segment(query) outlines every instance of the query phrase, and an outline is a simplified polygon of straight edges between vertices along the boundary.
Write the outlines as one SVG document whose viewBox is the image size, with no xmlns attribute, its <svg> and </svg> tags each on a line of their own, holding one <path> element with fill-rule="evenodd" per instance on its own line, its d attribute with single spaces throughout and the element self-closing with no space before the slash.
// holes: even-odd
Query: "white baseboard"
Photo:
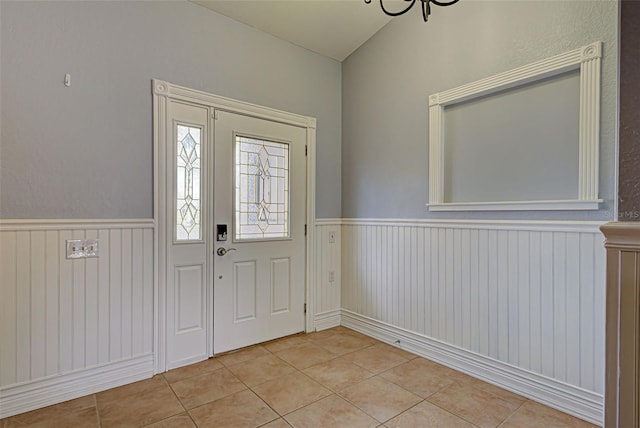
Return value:
<svg viewBox="0 0 640 428">
<path fill-rule="evenodd" d="M 0 419 L 84 396 L 152 377 L 154 373 L 154 361 L 153 354 L 149 353 L 129 359 L 64 374 L 0 388 Z"/>
<path fill-rule="evenodd" d="M 434 361 L 551 407 L 598 425 L 602 426 L 604 418 L 603 396 L 505 363 L 405 330 L 343 309 L 340 315 L 341 325 Z"/>
<path fill-rule="evenodd" d="M 318 314 L 315 315 L 315 321 L 316 331 L 319 331 L 339 326 L 341 325 L 341 312 L 340 308 L 335 310 L 329 311 Z"/>
</svg>

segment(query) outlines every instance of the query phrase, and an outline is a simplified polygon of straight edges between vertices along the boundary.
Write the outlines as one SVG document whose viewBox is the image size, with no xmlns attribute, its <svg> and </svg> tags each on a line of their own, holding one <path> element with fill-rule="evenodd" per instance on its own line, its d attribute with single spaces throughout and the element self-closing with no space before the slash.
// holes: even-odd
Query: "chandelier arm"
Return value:
<svg viewBox="0 0 640 428">
<path fill-rule="evenodd" d="M 447 2 L 443 2 L 435 0 L 429 0 L 433 3 L 438 6 L 449 6 L 454 4 L 458 2 L 460 0 L 454 0 Z"/>
<path fill-rule="evenodd" d="M 424 22 L 428 22 L 428 17 L 430 14 L 431 13 L 430 8 L 430 0 L 421 0 L 422 8 L 422 14 Z"/>
<path fill-rule="evenodd" d="M 384 13 L 390 16 L 397 16 L 401 15 L 405 13 L 410 9 L 412 8 L 416 1 L 417 0 L 409 0 L 411 1 L 408 7 L 401 11 L 397 12 L 391 12 L 385 9 L 383 2 L 383 0 L 380 0 L 380 5 Z"/>
</svg>

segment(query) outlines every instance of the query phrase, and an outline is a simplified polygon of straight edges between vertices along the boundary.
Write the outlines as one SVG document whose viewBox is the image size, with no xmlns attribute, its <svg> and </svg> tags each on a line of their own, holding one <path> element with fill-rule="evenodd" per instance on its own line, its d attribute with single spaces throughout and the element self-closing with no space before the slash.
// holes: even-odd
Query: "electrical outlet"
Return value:
<svg viewBox="0 0 640 428">
<path fill-rule="evenodd" d="M 335 243 L 335 231 L 329 231 L 328 234 L 329 243 Z"/>
<path fill-rule="evenodd" d="M 329 271 L 329 282 L 331 283 L 335 282 L 335 272 L 333 271 Z"/>
</svg>

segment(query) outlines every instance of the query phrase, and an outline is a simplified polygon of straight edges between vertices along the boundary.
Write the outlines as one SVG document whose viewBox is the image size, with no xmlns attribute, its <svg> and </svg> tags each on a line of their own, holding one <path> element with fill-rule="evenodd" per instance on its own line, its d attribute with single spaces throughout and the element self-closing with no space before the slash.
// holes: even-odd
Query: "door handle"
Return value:
<svg viewBox="0 0 640 428">
<path fill-rule="evenodd" d="M 219 247 L 216 251 L 217 255 L 219 256 L 223 256 L 230 251 L 236 251 L 236 249 L 234 248 L 230 248 L 226 249 L 223 247 Z"/>
</svg>

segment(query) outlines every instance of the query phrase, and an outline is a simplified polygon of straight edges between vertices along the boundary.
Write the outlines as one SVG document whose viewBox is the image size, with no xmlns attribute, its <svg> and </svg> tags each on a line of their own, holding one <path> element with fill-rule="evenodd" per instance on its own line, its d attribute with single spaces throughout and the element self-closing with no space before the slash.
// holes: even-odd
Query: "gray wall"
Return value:
<svg viewBox="0 0 640 428">
<path fill-rule="evenodd" d="M 446 107 L 444 116 L 446 140 L 444 158 L 444 202 L 480 202 L 542 200 L 562 200 L 575 199 L 578 194 L 579 124 L 579 106 L 580 74 L 578 70 L 531 84 Z"/>
<path fill-rule="evenodd" d="M 617 4 L 616 0 L 542 1 L 467 1 L 446 8 L 434 6 L 429 23 L 423 23 L 417 10 L 393 20 L 343 63 L 342 217 L 381 218 L 503 218 L 611 220 L 614 196 L 617 62 Z M 568 212 L 505 212 L 429 213 L 425 205 L 428 200 L 428 95 L 445 90 L 582 46 L 598 40 L 603 41 L 601 141 L 600 162 L 600 197 L 606 200 L 600 211 Z"/>
<path fill-rule="evenodd" d="M 339 63 L 277 39 L 186 1 L 68 2 L 13 2 L 2 0 L 1 5 L 1 101 L 2 125 L 0 155 L 0 218 L 147 218 L 152 216 L 152 112 L 151 79 L 157 78 L 204 91 L 317 118 L 317 216 L 322 217 L 339 217 L 341 213 L 341 67 Z M 71 73 L 72 85 L 67 89 L 62 82 L 65 73 Z"/>
</svg>

